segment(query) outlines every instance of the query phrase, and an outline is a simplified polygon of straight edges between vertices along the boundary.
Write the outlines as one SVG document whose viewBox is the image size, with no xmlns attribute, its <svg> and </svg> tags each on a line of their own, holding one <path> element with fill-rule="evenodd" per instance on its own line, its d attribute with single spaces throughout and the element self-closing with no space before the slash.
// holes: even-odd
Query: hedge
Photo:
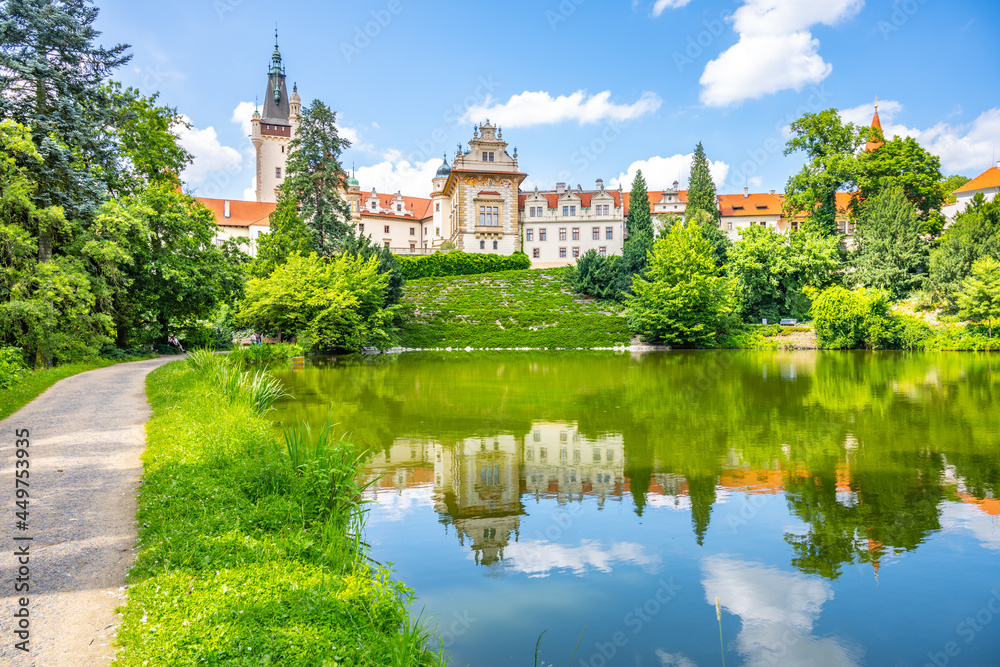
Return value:
<svg viewBox="0 0 1000 667">
<path fill-rule="evenodd" d="M 530 268 L 531 262 L 527 255 L 519 251 L 510 256 L 491 254 L 467 253 L 459 251 L 453 251 L 448 253 L 436 252 L 431 255 L 416 257 L 398 257 L 399 264 L 406 278 L 411 279 L 452 276 L 472 275 Z"/>
</svg>

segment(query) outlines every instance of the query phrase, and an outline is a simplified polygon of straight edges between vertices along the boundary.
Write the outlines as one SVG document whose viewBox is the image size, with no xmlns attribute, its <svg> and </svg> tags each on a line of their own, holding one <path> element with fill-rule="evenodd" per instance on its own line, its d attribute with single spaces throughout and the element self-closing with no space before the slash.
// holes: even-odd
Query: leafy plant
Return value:
<svg viewBox="0 0 1000 667">
<path fill-rule="evenodd" d="M 509 256 L 452 251 L 450 252 L 436 252 L 432 254 L 418 257 L 401 257 L 397 258 L 403 274 L 407 280 L 420 278 L 483 274 L 503 271 L 527 269 L 532 265 L 527 255 L 519 251 Z"/>
<path fill-rule="evenodd" d="M 864 288 L 852 291 L 839 286 L 833 286 L 820 293 L 813 302 L 811 313 L 820 347 L 831 349 L 888 349 L 896 346 L 899 333 L 899 325 L 889 309 L 889 299 L 887 293 L 881 290 Z"/>
</svg>

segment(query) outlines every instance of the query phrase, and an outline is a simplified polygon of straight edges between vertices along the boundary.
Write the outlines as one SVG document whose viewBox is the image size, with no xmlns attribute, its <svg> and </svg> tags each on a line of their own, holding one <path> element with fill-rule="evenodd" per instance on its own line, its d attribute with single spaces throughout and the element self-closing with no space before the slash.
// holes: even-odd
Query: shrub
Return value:
<svg viewBox="0 0 1000 667">
<path fill-rule="evenodd" d="M 530 268 L 531 262 L 527 255 L 519 251 L 510 256 L 502 256 L 494 254 L 467 253 L 459 251 L 454 251 L 447 253 L 437 252 L 433 254 L 419 257 L 399 257 L 398 261 L 406 279 L 468 275 L 472 275 Z"/>
<path fill-rule="evenodd" d="M 835 285 L 822 291 L 814 301 L 810 312 L 813 318 L 818 342 L 821 348 L 836 349 L 884 349 L 896 346 L 899 334 L 899 324 L 889 309 L 889 301 L 887 293 L 881 290 L 864 288 L 852 291 Z"/>
<path fill-rule="evenodd" d="M 10 388 L 20 380 L 27 371 L 23 361 L 23 354 L 21 348 L 15 347 L 0 347 L 0 390 Z"/>
<path fill-rule="evenodd" d="M 590 295 L 604 299 L 619 299 L 623 297 L 619 284 L 622 270 L 622 258 L 617 255 L 601 256 L 595 250 L 590 250 L 577 260 L 577 265 L 569 268 L 566 273 L 566 280 L 575 292 Z"/>
</svg>

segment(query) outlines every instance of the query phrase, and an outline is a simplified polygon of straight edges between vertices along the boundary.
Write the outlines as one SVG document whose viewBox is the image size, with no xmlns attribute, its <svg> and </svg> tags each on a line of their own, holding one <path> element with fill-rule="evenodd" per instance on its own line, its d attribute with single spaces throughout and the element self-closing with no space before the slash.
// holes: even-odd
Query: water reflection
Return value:
<svg viewBox="0 0 1000 667">
<path fill-rule="evenodd" d="M 1000 499 L 1000 374 L 992 357 L 971 355 L 823 354 L 811 353 L 677 353 L 639 356 L 579 353 L 567 356 L 530 354 L 404 357 L 341 361 L 330 370 L 310 369 L 287 377 L 297 401 L 287 404 L 282 419 L 323 422 L 331 405 L 335 421 L 349 426 L 352 440 L 377 452 L 368 473 L 382 477 L 375 489 L 390 518 L 398 502 L 385 502 L 387 493 L 432 506 L 443 529 L 454 535 L 477 565 L 539 577 L 557 569 L 574 573 L 604 571 L 619 562 L 655 569 L 658 557 L 629 540 L 560 540 L 576 506 L 590 501 L 600 509 L 613 502 L 641 516 L 651 509 L 675 509 L 689 514 L 694 542 L 701 546 L 712 533 L 738 534 L 757 519 L 752 496 L 779 496 L 801 525 L 784 531 L 792 565 L 801 572 L 836 580 L 846 565 L 864 565 L 877 574 L 889 558 L 912 552 L 941 530 L 973 533 L 987 548 L 996 549 Z M 554 499 L 566 517 L 526 536 L 520 535 L 528 504 Z M 724 521 L 712 516 L 726 506 Z"/>
</svg>

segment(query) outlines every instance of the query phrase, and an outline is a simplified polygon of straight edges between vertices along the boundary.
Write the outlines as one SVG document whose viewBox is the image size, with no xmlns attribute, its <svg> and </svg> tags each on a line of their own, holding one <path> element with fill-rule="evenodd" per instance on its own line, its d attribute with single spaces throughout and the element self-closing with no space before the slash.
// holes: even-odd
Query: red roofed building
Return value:
<svg viewBox="0 0 1000 667">
<path fill-rule="evenodd" d="M 992 200 L 1000 191 L 1000 162 L 994 165 L 953 192 L 956 197 L 956 202 L 943 207 L 942 211 L 949 220 L 953 220 L 954 216 L 966 209 L 976 194 L 982 194 L 987 201 Z"/>
<path fill-rule="evenodd" d="M 276 209 L 276 203 L 256 202 L 196 197 L 196 199 L 212 211 L 215 216 L 218 230 L 214 241 L 220 244 L 226 240 L 234 238 L 245 238 L 249 240 L 249 245 L 244 245 L 244 251 L 254 258 L 257 252 L 257 243 L 260 236 L 269 232 L 269 215 Z"/>
<path fill-rule="evenodd" d="M 524 252 L 531 258 L 533 266 L 555 266 L 575 263 L 576 259 L 592 249 L 601 255 L 621 254 L 624 242 L 625 220 L 624 194 L 620 188 L 616 191 L 605 190 L 603 180 L 597 180 L 595 190 L 585 191 L 578 185 L 576 189 L 567 188 L 565 183 L 558 183 L 555 190 L 543 191 L 536 189 L 531 193 L 521 193 L 518 200 L 523 238 Z"/>
<path fill-rule="evenodd" d="M 877 134 L 868 140 L 865 147 L 865 152 L 871 152 L 878 149 L 884 145 L 884 138 L 881 124 L 876 105 L 871 126 L 872 129 L 877 131 Z"/>
</svg>

